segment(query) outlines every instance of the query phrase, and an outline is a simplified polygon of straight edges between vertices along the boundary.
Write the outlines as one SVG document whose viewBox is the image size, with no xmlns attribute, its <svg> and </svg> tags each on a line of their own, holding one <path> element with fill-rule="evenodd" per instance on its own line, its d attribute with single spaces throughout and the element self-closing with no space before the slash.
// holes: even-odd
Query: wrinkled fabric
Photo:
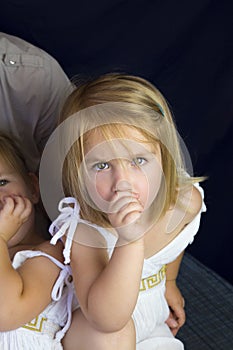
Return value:
<svg viewBox="0 0 233 350">
<path fill-rule="evenodd" d="M 73 88 L 69 79 L 64 72 L 59 64 L 51 55 L 39 48 L 17 37 L 0 32 L 0 90 L 1 112 L 0 120 L 1 126 L 1 130 L 14 135 L 18 142 L 22 143 L 21 147 L 29 170 L 34 172 L 38 170 L 39 163 L 42 152 L 47 141 L 53 131 L 57 126 L 59 116 L 62 105 L 67 95 L 71 92 Z"/>
</svg>

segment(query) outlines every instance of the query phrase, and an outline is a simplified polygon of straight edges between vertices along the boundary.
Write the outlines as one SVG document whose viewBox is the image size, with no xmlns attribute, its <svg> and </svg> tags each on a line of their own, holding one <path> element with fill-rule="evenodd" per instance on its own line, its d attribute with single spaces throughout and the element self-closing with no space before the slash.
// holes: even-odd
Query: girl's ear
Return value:
<svg viewBox="0 0 233 350">
<path fill-rule="evenodd" d="M 38 177 L 33 173 L 30 173 L 28 174 L 30 179 L 31 185 L 31 199 L 33 204 L 37 204 L 39 201 L 40 196 L 39 185 Z"/>
</svg>

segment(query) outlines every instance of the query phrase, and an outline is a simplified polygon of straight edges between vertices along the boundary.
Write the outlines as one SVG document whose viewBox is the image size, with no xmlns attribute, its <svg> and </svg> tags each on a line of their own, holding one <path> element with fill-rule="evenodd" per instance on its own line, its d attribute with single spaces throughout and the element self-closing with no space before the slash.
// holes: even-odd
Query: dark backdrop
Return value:
<svg viewBox="0 0 233 350">
<path fill-rule="evenodd" d="M 56 1 L 8 0 L 1 3 L 0 22 L 0 30 L 21 37 L 42 48 L 54 56 L 59 62 L 67 74 L 71 77 L 77 74 L 93 75 L 110 71 L 122 71 L 142 76 L 154 83 L 167 98 L 173 111 L 179 131 L 189 150 L 196 175 L 209 175 L 209 180 L 204 183 L 208 212 L 203 217 L 200 230 L 193 244 L 187 249 L 191 254 L 233 283 L 233 262 L 232 253 L 233 245 L 232 204 L 233 186 L 232 153 L 233 128 L 232 124 L 233 108 L 233 0 L 197 0 L 193 1 L 181 0 L 117 0 L 83 1 L 71 0 L 60 2 Z"/>
</svg>

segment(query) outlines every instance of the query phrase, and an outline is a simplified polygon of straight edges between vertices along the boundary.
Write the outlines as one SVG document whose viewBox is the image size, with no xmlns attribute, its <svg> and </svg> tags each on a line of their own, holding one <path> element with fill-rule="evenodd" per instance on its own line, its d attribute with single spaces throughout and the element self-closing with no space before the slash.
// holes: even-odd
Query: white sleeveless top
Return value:
<svg viewBox="0 0 233 350">
<path fill-rule="evenodd" d="M 42 256 L 46 257 L 61 269 L 60 273 L 53 287 L 51 295 L 52 301 L 36 318 L 24 326 L 14 330 L 4 332 L 0 332 L 0 350 L 62 350 L 61 340 L 70 326 L 72 311 L 72 303 L 74 292 L 72 282 L 70 282 L 71 268 L 61 263 L 53 257 L 43 252 L 39 251 L 25 250 L 16 253 L 13 260 L 12 265 L 16 270 L 26 259 Z"/>
<path fill-rule="evenodd" d="M 60 201 L 58 208 L 61 214 L 54 220 L 49 229 L 50 232 L 53 237 L 50 242 L 51 244 L 55 244 L 67 231 L 65 247 L 63 253 L 65 260 L 65 264 L 70 263 L 70 254 L 73 237 L 78 223 L 84 223 L 96 229 L 105 238 L 109 256 L 110 258 L 113 251 L 117 240 L 116 236 L 106 229 L 94 224 L 80 218 L 80 207 L 76 199 L 72 197 L 66 197 Z M 201 186 L 197 183 L 193 185 L 199 190 L 202 197 L 202 205 L 200 211 L 190 223 L 186 225 L 180 233 L 166 246 L 154 255 L 144 261 L 143 277 L 149 272 L 147 268 L 152 264 L 154 269 L 155 265 L 161 266 L 175 260 L 178 256 L 187 246 L 193 242 L 195 236 L 198 231 L 200 224 L 201 213 L 206 211 L 206 207 L 204 203 L 204 192 Z M 70 206 L 71 203 L 73 207 Z"/>
<path fill-rule="evenodd" d="M 184 350 L 183 344 L 177 339 L 175 339 L 166 323 L 169 313 L 169 308 L 165 296 L 166 265 L 177 258 L 193 240 L 199 228 L 201 215 L 206 209 L 204 202 L 204 191 L 198 184 L 194 184 L 201 194 L 202 198 L 202 206 L 199 212 L 193 220 L 170 242 L 158 252 L 149 258 L 144 260 L 140 289 L 136 305 L 132 316 L 135 325 L 136 333 L 137 350 L 153 350 L 156 348 L 163 350 L 173 349 Z M 57 240 L 63 236 L 67 232 L 66 237 L 67 237 L 64 250 L 65 263 L 70 263 L 70 253 L 73 237 L 78 223 L 83 223 L 93 227 L 103 236 L 106 241 L 106 245 L 110 259 L 118 238 L 103 228 L 81 219 L 79 214 L 80 208 L 76 200 L 73 197 L 63 198 L 59 204 L 59 209 L 61 213 L 50 227 L 50 232 L 53 236 L 50 243 L 56 244 Z M 68 205 L 72 204 L 73 208 Z"/>
</svg>

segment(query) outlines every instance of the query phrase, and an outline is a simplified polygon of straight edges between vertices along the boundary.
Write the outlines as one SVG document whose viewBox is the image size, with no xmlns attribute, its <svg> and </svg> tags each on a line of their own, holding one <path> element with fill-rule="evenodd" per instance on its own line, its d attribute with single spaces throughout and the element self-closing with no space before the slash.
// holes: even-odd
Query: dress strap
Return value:
<svg viewBox="0 0 233 350">
<path fill-rule="evenodd" d="M 63 338 L 67 331 L 70 326 L 72 317 L 72 305 L 73 297 L 74 293 L 70 266 L 66 265 L 60 272 L 60 274 L 53 288 L 52 293 L 52 300 L 57 301 L 61 298 L 65 285 L 68 289 L 67 300 L 66 299 L 67 311 L 67 320 L 65 325 L 56 335 L 56 339 L 59 341 Z"/>
<path fill-rule="evenodd" d="M 67 320 L 65 325 L 61 330 L 56 333 L 56 340 L 60 341 L 63 338 L 67 331 L 70 326 L 72 317 L 72 304 L 74 292 L 73 288 L 71 267 L 69 265 L 65 265 L 63 264 L 53 257 L 47 254 L 42 252 L 38 252 L 37 256 L 44 256 L 48 258 L 53 262 L 61 269 L 58 277 L 53 287 L 51 295 L 52 300 L 56 301 L 60 300 L 63 294 L 63 290 L 66 286 L 68 289 L 66 304 L 67 314 Z"/>
<path fill-rule="evenodd" d="M 66 264 L 70 263 L 70 257 L 71 247 L 73 239 L 76 229 L 78 223 L 82 221 L 80 217 L 80 207 L 76 199 L 72 197 L 65 197 L 59 202 L 58 209 L 60 212 L 59 216 L 53 221 L 49 228 L 49 233 L 53 236 L 49 243 L 55 245 L 59 239 L 66 235 L 66 240 L 64 249 L 63 254 L 65 259 L 64 263 Z"/>
<path fill-rule="evenodd" d="M 28 251 L 22 251 L 17 253 L 25 256 L 25 258 L 29 258 L 38 257 L 42 256 L 47 258 L 60 268 L 60 272 L 58 277 L 54 285 L 51 293 L 51 297 L 53 301 L 59 301 L 63 294 L 64 287 L 68 288 L 66 303 L 67 316 L 67 320 L 65 326 L 60 330 L 56 334 L 56 338 L 59 342 L 63 338 L 71 323 L 72 313 L 72 303 L 73 299 L 74 291 L 72 280 L 72 273 L 70 265 L 65 265 L 52 256 L 48 254 L 41 251 L 32 251 L 26 250 Z"/>
<path fill-rule="evenodd" d="M 106 247 L 108 250 L 109 256 L 111 255 L 116 243 L 117 239 L 116 235 L 112 234 L 111 232 L 104 228 L 81 218 L 80 217 L 80 206 L 75 198 L 71 197 L 65 197 L 59 202 L 58 209 L 60 213 L 56 219 L 52 223 L 49 228 L 49 233 L 53 236 L 49 243 L 55 245 L 59 239 L 60 239 L 64 236 L 66 236 L 65 246 L 63 251 L 63 255 L 65 259 L 64 261 L 65 265 L 70 263 L 70 253 L 74 235 L 78 224 L 82 223 L 91 227 L 92 227 L 98 231 L 106 241 Z"/>
</svg>

